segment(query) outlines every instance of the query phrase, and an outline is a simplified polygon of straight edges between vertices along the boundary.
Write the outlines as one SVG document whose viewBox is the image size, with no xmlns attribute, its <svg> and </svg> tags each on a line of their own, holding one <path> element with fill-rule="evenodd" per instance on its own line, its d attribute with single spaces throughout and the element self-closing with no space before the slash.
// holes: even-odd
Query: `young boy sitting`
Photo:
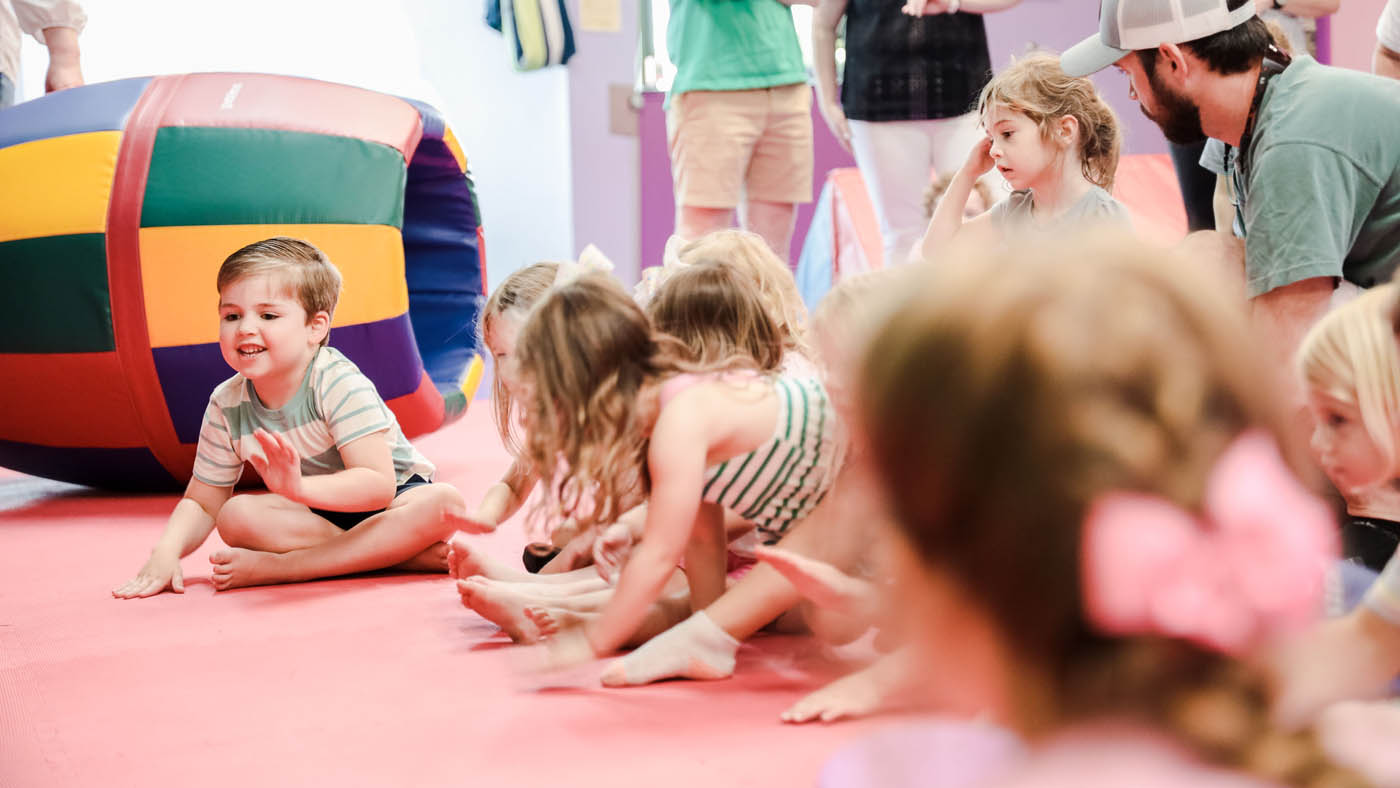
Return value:
<svg viewBox="0 0 1400 788">
<path fill-rule="evenodd" d="M 192 479 L 147 562 L 133 579 L 113 590 L 114 597 L 129 598 L 185 590 L 179 560 L 197 549 L 215 527 L 228 547 L 211 554 L 212 582 L 217 590 L 252 585 L 300 581 L 388 567 L 445 572 L 445 541 L 454 531 L 447 514 L 463 507 L 461 495 L 450 485 L 430 483 L 435 467 L 411 446 L 372 383 L 343 354 L 326 344 L 341 285 L 340 273 L 318 248 L 294 238 L 274 238 L 248 245 L 226 258 L 218 273 L 220 353 L 236 374 L 215 388 L 202 425 Z M 270 493 L 231 495 L 245 461 L 251 462 Z"/>
</svg>

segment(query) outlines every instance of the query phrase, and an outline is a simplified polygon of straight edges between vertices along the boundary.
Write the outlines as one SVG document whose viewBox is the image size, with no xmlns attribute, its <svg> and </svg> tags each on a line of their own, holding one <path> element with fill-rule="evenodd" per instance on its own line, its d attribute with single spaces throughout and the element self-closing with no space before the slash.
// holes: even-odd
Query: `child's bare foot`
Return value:
<svg viewBox="0 0 1400 788">
<path fill-rule="evenodd" d="M 707 680 L 726 678 L 733 674 L 739 642 L 712 621 L 704 612 L 700 611 L 684 621 L 650 640 L 626 656 L 613 660 L 605 669 L 601 678 L 604 686 L 615 687 L 641 685 L 668 678 L 681 678 Z"/>
<path fill-rule="evenodd" d="M 458 580 L 457 585 L 463 604 L 497 625 L 517 643 L 536 643 L 540 638 L 540 630 L 524 611 L 531 603 L 526 598 L 501 585 L 483 577 L 474 577 L 464 580 Z"/>
<path fill-rule="evenodd" d="M 843 677 L 808 695 L 780 715 L 782 721 L 790 723 L 803 723 L 812 721 L 831 722 L 842 719 L 866 716 L 879 709 L 882 703 L 881 690 L 869 671 L 863 670 Z"/>
<path fill-rule="evenodd" d="M 442 573 L 448 571 L 448 545 L 443 542 L 437 542 L 430 546 L 414 557 L 395 566 L 395 569 L 417 572 Z"/>
<path fill-rule="evenodd" d="M 563 627 L 559 618 L 546 608 L 538 606 L 530 606 L 525 608 L 524 612 L 526 616 L 538 629 L 541 639 L 546 639 L 558 633 Z"/>
<path fill-rule="evenodd" d="M 497 580 L 517 581 L 530 576 L 523 569 L 515 570 L 504 563 L 491 557 L 468 537 L 459 532 L 450 539 L 447 546 L 447 564 L 449 573 L 460 581 L 476 576 Z"/>
<path fill-rule="evenodd" d="M 212 567 L 212 584 L 216 590 L 225 590 L 240 587 L 286 582 L 287 578 L 279 572 L 278 563 L 282 558 L 281 554 L 238 548 L 226 548 L 212 553 L 209 557 Z"/>
</svg>

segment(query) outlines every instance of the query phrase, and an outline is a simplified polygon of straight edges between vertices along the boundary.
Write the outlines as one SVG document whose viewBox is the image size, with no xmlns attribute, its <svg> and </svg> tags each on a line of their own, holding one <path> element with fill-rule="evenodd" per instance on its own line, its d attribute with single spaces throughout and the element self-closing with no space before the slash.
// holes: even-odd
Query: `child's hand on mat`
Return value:
<svg viewBox="0 0 1400 788">
<path fill-rule="evenodd" d="M 293 501 L 300 502 L 302 477 L 301 468 L 301 459 L 295 447 L 284 436 L 271 433 L 264 429 L 259 429 L 254 432 L 254 437 L 262 448 L 264 456 L 252 455 L 249 460 L 270 491 Z"/>
<path fill-rule="evenodd" d="M 626 524 L 617 523 L 607 527 L 593 544 L 594 563 L 600 576 L 611 585 L 615 584 L 618 576 L 630 553 L 633 541 L 630 529 Z"/>
<path fill-rule="evenodd" d="M 119 598 L 129 598 L 146 597 L 161 593 L 168 588 L 177 593 L 184 593 L 184 584 L 179 557 L 160 552 L 154 552 L 139 572 L 137 576 L 112 591 L 113 596 Z"/>
</svg>

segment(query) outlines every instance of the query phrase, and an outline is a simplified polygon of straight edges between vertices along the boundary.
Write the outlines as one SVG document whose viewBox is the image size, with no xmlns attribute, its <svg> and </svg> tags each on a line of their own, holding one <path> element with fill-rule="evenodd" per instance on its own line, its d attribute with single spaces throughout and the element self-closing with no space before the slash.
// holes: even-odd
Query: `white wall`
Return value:
<svg viewBox="0 0 1400 788">
<path fill-rule="evenodd" d="M 204 0 L 82 0 L 90 21 L 81 39 L 84 75 L 88 83 L 155 74 L 201 71 L 251 71 L 312 77 L 420 99 L 443 110 L 466 152 L 478 191 L 487 236 L 488 280 L 493 284 L 524 263 L 569 256 L 573 249 L 568 79 L 562 68 L 519 75 L 510 68 L 504 39 L 482 22 L 483 0 L 239 0 L 222 4 Z M 42 95 L 47 52 L 31 38 L 25 38 L 21 98 Z"/>
</svg>

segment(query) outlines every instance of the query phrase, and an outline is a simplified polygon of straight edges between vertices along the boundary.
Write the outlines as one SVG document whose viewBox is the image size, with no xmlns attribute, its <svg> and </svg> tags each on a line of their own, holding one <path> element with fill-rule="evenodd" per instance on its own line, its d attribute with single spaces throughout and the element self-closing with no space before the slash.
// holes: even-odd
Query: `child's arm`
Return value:
<svg viewBox="0 0 1400 788">
<path fill-rule="evenodd" d="M 876 617 L 883 599 L 877 586 L 865 580 L 853 577 L 828 563 L 777 547 L 760 547 L 755 550 L 757 558 L 771 565 L 790 582 L 807 599 L 819 607 L 871 621 Z"/>
<path fill-rule="evenodd" d="M 456 529 L 469 533 L 492 533 L 500 523 L 514 515 L 524 504 L 539 478 L 529 463 L 516 459 L 502 479 L 488 488 L 481 501 L 472 513 L 459 516 L 451 512 L 447 514 L 457 520 Z"/>
<path fill-rule="evenodd" d="M 392 457 L 387 430 L 371 433 L 346 444 L 338 449 L 346 469 L 334 473 L 307 477 L 302 475 L 300 454 L 288 439 L 259 428 L 253 435 L 263 449 L 265 458 L 254 455 L 249 459 L 269 490 L 286 498 L 309 507 L 333 511 L 357 512 L 384 509 L 393 501 L 396 488 Z"/>
<path fill-rule="evenodd" d="M 642 622 L 649 607 L 658 597 L 686 551 L 700 508 L 707 449 L 710 443 L 705 429 L 706 419 L 693 417 L 694 413 L 679 414 L 663 412 L 652 433 L 648 458 L 652 484 L 644 528 L 645 536 L 622 571 L 613 596 L 600 616 L 585 627 L 585 637 L 595 655 L 609 654 L 619 648 Z"/>
<path fill-rule="evenodd" d="M 146 597 L 157 594 L 169 588 L 177 593 L 184 593 L 184 584 L 179 559 L 197 549 L 213 530 L 218 512 L 231 495 L 232 487 L 216 487 L 192 478 L 183 496 L 176 505 L 161 536 L 147 561 L 135 577 L 112 591 L 114 596 L 120 598 Z"/>
<path fill-rule="evenodd" d="M 971 232 L 987 232 L 990 225 L 990 211 L 964 222 L 963 216 L 969 198 L 977 180 L 995 165 L 990 155 L 991 137 L 982 137 L 973 148 L 967 160 L 955 175 L 938 204 L 928 226 L 920 247 L 924 261 L 935 261 L 954 239 Z"/>
</svg>

